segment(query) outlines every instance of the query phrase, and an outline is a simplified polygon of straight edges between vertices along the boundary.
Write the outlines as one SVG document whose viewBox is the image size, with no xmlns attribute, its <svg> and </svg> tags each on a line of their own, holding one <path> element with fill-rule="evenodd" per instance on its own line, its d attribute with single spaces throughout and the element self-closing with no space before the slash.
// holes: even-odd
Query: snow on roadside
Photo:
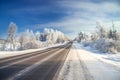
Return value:
<svg viewBox="0 0 120 80">
<path fill-rule="evenodd" d="M 99 61 L 99 57 L 97 54 L 98 57 L 94 56 L 94 53 L 92 53 L 88 51 L 85 51 L 87 50 L 80 48 L 82 47 L 78 47 L 79 44 L 74 44 L 76 48 L 76 50 L 79 54 L 79 57 L 86 67 L 87 70 L 93 78 L 93 80 L 120 80 L 120 68 L 119 70 L 115 68 L 117 67 L 115 67 L 111 66 L 100 60 Z"/>
<path fill-rule="evenodd" d="M 80 44 L 78 43 L 74 43 L 75 46 L 80 49 L 83 49 L 90 53 L 90 55 L 91 55 L 104 62 L 116 67 L 120 69 L 120 53 L 116 54 L 102 53 L 101 53 L 97 50 L 95 50 L 90 47 L 84 47 Z"/>
<path fill-rule="evenodd" d="M 73 45 L 69 53 L 63 66 L 58 76 L 57 80 L 85 80 L 85 78 L 83 74 L 84 73 L 80 64 L 79 59 L 77 55 L 76 49 L 75 49 Z"/>
<path fill-rule="evenodd" d="M 61 69 L 58 75 L 58 76 L 57 80 L 120 80 L 120 68 L 119 71 L 116 67 L 107 65 L 106 63 L 109 63 L 107 62 L 104 61 L 107 60 L 102 57 L 107 55 L 103 54 L 97 54 L 84 49 L 81 45 L 77 43 L 73 43 L 73 45 L 66 59 L 64 64 Z M 113 62 L 109 62 L 111 63 L 115 64 Z M 101 59 L 103 60 L 100 60 Z"/>
<path fill-rule="evenodd" d="M 9 57 L 15 56 L 23 54 L 28 54 L 28 53 L 42 50 L 53 47 L 56 47 L 62 45 L 64 45 L 68 42 L 61 44 L 57 44 L 47 47 L 36 49 L 32 49 L 20 51 L 0 51 L 0 59 L 4 58 Z"/>
</svg>

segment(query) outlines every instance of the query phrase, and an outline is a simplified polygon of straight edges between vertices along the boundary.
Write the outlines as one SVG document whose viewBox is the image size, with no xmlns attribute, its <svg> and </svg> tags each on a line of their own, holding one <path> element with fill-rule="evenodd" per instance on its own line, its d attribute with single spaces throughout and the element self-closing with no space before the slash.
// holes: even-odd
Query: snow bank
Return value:
<svg viewBox="0 0 120 80">
<path fill-rule="evenodd" d="M 87 50 L 88 53 L 89 51 L 89 54 L 104 62 L 114 66 L 120 69 L 120 53 L 116 54 L 103 53 L 98 50 L 92 48 L 88 46 L 89 47 L 85 47 L 80 44 L 76 43 L 75 44 L 77 48 Z"/>
<path fill-rule="evenodd" d="M 120 46 L 119 48 L 120 43 L 119 45 L 120 42 L 118 41 L 117 41 L 110 39 L 106 39 L 102 38 L 104 39 L 98 39 L 94 41 L 84 41 L 82 42 L 83 46 L 86 46 L 84 47 L 88 46 L 92 47 L 94 49 L 100 50 L 98 51 L 100 52 L 107 53 L 105 52 L 110 53 L 117 53 L 117 50 L 119 53 Z"/>
<path fill-rule="evenodd" d="M 90 80 L 120 80 L 120 69 L 117 68 L 113 66 L 107 64 L 109 63 L 104 59 L 101 57 L 97 55 L 93 55 L 95 54 L 93 53 L 81 48 L 82 47 L 77 46 L 80 44 L 76 44 L 74 45 L 78 45 L 74 47 L 76 47 L 76 52 L 77 50 L 78 54 L 79 57 L 86 67 L 87 70 L 93 78 L 94 79 L 91 79 L 87 78 Z"/>
</svg>

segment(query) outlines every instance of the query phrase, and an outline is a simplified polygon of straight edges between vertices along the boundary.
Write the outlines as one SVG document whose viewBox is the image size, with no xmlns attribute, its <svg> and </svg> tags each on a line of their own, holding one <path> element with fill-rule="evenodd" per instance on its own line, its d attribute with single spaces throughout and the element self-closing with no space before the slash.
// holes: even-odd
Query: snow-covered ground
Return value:
<svg viewBox="0 0 120 80">
<path fill-rule="evenodd" d="M 114 54 L 106 53 L 102 53 L 97 50 L 95 50 L 92 48 L 88 46 L 89 47 L 84 47 L 81 45 L 77 43 L 75 43 L 76 47 L 79 48 L 83 49 L 89 52 L 90 54 L 91 55 L 102 61 L 112 65 L 119 68 L 120 70 L 120 53 Z"/>
<path fill-rule="evenodd" d="M 85 80 L 85 76 L 83 75 L 84 71 L 82 70 L 82 66 L 80 64 L 77 52 L 76 51 L 75 46 L 72 46 L 72 47 L 69 53 L 63 66 L 58 76 L 58 80 L 81 80 L 79 79 L 84 80 Z"/>
<path fill-rule="evenodd" d="M 58 80 L 120 80 L 120 63 L 119 58 L 120 60 L 120 55 L 118 54 L 104 54 L 95 52 L 95 53 L 89 48 L 85 48 L 80 45 L 81 44 L 75 43 L 74 43 L 66 60 L 58 76 Z"/>
<path fill-rule="evenodd" d="M 57 44 L 50 46 L 37 49 L 32 49 L 20 51 L 0 51 L 0 59 L 13 56 L 24 54 L 28 54 L 28 53 L 37 51 L 46 49 L 52 47 L 54 47 L 66 44 L 68 42 L 61 44 Z"/>
</svg>

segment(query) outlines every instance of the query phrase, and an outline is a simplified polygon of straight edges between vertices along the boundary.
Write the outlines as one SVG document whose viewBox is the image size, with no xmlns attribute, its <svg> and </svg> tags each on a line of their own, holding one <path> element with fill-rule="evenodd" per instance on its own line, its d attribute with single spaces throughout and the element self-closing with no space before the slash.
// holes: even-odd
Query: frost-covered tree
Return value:
<svg viewBox="0 0 120 80">
<path fill-rule="evenodd" d="M 10 22 L 8 30 L 8 39 L 7 40 L 11 42 L 13 42 L 15 35 L 15 34 L 17 31 L 17 27 L 15 23 L 11 22 Z"/>
<path fill-rule="evenodd" d="M 36 40 L 40 41 L 41 35 L 39 31 L 37 31 L 35 35 L 36 36 Z"/>
<path fill-rule="evenodd" d="M 21 48 L 22 49 L 24 44 L 26 41 L 26 35 L 27 37 L 26 32 L 23 32 L 20 37 L 19 40 Z"/>
<path fill-rule="evenodd" d="M 36 39 L 36 37 L 33 32 L 34 31 L 27 29 L 29 30 L 27 30 L 21 34 L 20 39 L 19 37 L 20 46 L 21 44 L 21 49 L 32 49 L 40 47 L 40 41 Z M 38 35 L 37 34 L 37 36 L 38 36 Z"/>
<path fill-rule="evenodd" d="M 29 38 L 30 42 L 35 43 L 35 41 L 36 39 L 34 34 L 32 30 L 29 32 Z"/>
<path fill-rule="evenodd" d="M 8 30 L 8 32 L 7 41 L 6 39 L 7 43 L 5 43 L 5 46 L 8 47 L 9 44 L 9 49 L 7 47 L 5 50 L 13 50 L 15 49 L 16 37 L 15 37 L 17 30 L 17 26 L 14 22 L 10 22 Z"/>
<path fill-rule="evenodd" d="M 103 24 L 102 24 L 98 22 L 97 24 L 96 33 L 95 31 L 92 35 L 91 33 L 91 40 L 87 41 L 86 41 L 82 44 L 85 45 L 86 47 L 86 45 L 96 49 L 100 51 L 101 52 L 113 53 L 117 53 L 118 50 L 120 53 L 120 40 L 119 42 L 120 38 L 120 33 L 119 35 L 120 31 L 119 33 L 114 27 L 114 24 L 112 24 L 112 29 L 108 30 L 105 29 Z"/>
<path fill-rule="evenodd" d="M 34 34 L 32 30 L 27 30 L 27 41 L 24 45 L 24 49 L 31 49 L 38 48 L 36 41 L 35 35 Z"/>
<path fill-rule="evenodd" d="M 51 45 L 58 43 L 61 43 L 66 41 L 69 39 L 60 31 L 56 30 L 49 28 L 51 29 L 45 28 L 45 29 L 43 33 L 40 33 L 38 30 L 34 35 L 33 31 L 28 29 L 21 33 L 19 37 L 18 35 L 16 39 L 15 35 L 16 37 L 17 28 L 16 24 L 12 22 L 9 24 L 8 35 L 8 37 L 7 37 L 5 45 L 5 49 L 3 50 L 20 50 L 31 49 L 43 47 Z"/>
<path fill-rule="evenodd" d="M 82 42 L 81 41 L 83 38 L 83 33 L 81 32 L 79 33 L 78 34 L 78 42 Z"/>
<path fill-rule="evenodd" d="M 97 31 L 97 32 L 100 38 L 107 38 L 107 36 L 108 38 L 107 33 L 105 29 L 103 24 L 99 22 L 97 22 L 97 27 L 96 25 Z"/>
<path fill-rule="evenodd" d="M 88 35 L 84 32 L 79 32 L 76 38 L 74 39 L 78 42 L 82 42 L 80 41 L 87 40 L 88 39 Z"/>
<path fill-rule="evenodd" d="M 98 36 L 97 32 L 93 32 L 95 33 L 92 33 L 91 38 L 92 41 L 94 41 L 98 39 L 99 35 Z"/>
<path fill-rule="evenodd" d="M 68 38 L 60 31 L 52 29 L 45 28 L 44 32 L 46 35 L 46 41 L 51 44 L 62 43 L 68 40 Z"/>
<path fill-rule="evenodd" d="M 46 40 L 47 44 L 51 44 L 52 46 L 53 42 L 53 38 L 54 30 L 52 29 L 45 28 L 44 31 L 46 38 Z"/>
<path fill-rule="evenodd" d="M 110 29 L 108 33 L 108 36 L 110 39 L 113 38 L 113 33 L 111 29 Z"/>
</svg>

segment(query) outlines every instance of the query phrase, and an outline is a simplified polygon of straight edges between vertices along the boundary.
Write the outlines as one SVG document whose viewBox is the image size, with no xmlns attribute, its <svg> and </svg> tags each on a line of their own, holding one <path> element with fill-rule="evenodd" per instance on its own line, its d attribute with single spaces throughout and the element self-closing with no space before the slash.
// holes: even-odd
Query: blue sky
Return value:
<svg viewBox="0 0 120 80">
<path fill-rule="evenodd" d="M 103 23 L 104 21 L 105 26 L 111 26 L 111 21 L 113 20 L 115 24 L 116 27 L 120 26 L 120 0 L 0 0 L 0 37 L 2 37 L 6 35 L 8 26 L 10 22 L 15 22 L 18 27 L 18 33 L 22 32 L 23 31 L 28 28 L 33 30 L 34 31 L 40 30 L 41 31 L 46 27 L 52 27 L 52 28 L 60 30 L 70 37 L 72 38 L 76 36 L 76 35 L 79 31 L 90 32 L 94 31 L 96 26 L 96 22 L 98 21 Z"/>
</svg>

